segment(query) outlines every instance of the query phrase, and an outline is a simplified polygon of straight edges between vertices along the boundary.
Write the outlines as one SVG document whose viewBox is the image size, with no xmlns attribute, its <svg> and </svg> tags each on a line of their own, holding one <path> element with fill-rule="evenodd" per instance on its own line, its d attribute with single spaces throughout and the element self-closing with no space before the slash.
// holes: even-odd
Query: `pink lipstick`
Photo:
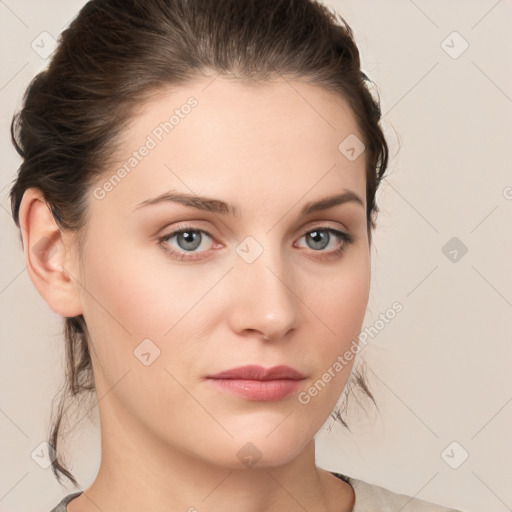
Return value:
<svg viewBox="0 0 512 512">
<path fill-rule="evenodd" d="M 288 366 L 282 365 L 266 369 L 264 367 L 252 365 L 230 369 L 207 377 L 208 381 L 223 390 L 240 396 L 251 401 L 276 401 L 282 399 L 298 390 L 300 388 L 305 376 L 296 370 Z"/>
</svg>

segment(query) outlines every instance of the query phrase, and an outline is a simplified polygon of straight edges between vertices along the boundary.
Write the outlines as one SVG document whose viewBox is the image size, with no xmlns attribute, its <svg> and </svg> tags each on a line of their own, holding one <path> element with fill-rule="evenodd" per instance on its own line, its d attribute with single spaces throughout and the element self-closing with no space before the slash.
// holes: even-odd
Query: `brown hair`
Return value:
<svg viewBox="0 0 512 512">
<path fill-rule="evenodd" d="M 75 231 L 80 241 L 86 227 L 87 199 L 91 186 L 112 160 L 125 126 L 141 104 L 164 87 L 175 87 L 201 77 L 217 74 L 252 83 L 263 82 L 280 75 L 318 85 L 341 96 L 351 107 L 364 138 L 365 150 L 368 235 L 370 243 L 378 210 L 374 197 L 388 164 L 388 147 L 379 123 L 381 115 L 378 99 L 373 97 L 369 89 L 370 81 L 361 69 L 360 57 L 350 28 L 342 17 L 314 0 L 90 0 L 60 36 L 58 46 L 47 68 L 35 76 L 25 92 L 22 109 L 13 118 L 11 126 L 12 142 L 23 160 L 10 192 L 13 219 L 19 228 L 19 206 L 24 193 L 30 186 L 40 189 L 60 229 Z M 66 378 L 64 387 L 57 395 L 60 399 L 56 417 L 49 429 L 49 443 L 56 450 L 62 418 L 68 399 L 77 400 L 81 394 L 95 389 L 88 346 L 88 334 L 83 315 L 65 319 L 66 361 Z M 59 483 L 60 473 L 78 485 L 58 454 L 51 467 Z M 356 373 L 355 380 L 371 398 L 362 376 Z"/>
</svg>

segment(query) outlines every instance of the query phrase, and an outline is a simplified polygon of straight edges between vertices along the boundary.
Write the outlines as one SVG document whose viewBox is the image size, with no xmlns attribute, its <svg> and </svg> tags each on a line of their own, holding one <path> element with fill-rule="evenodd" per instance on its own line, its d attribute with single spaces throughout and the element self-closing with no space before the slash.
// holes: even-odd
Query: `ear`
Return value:
<svg viewBox="0 0 512 512">
<path fill-rule="evenodd" d="M 72 237 L 65 236 L 57 224 L 49 207 L 41 191 L 36 188 L 30 188 L 25 191 L 20 205 L 19 216 L 25 260 L 28 273 L 36 289 L 54 312 L 63 317 L 74 317 L 83 313 L 79 292 L 77 256 L 71 244 Z"/>
</svg>

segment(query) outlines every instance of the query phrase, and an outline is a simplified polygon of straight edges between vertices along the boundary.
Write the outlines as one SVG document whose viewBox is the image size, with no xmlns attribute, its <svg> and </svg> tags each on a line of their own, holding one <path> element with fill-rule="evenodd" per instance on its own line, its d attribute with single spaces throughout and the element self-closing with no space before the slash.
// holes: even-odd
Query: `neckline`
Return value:
<svg viewBox="0 0 512 512">
<path fill-rule="evenodd" d="M 67 512 L 67 506 L 71 500 L 72 501 L 75 498 L 79 496 L 83 493 L 83 490 L 82 490 L 70 494 L 64 497 L 59 504 L 59 506 L 64 506 L 65 510 L 65 512 Z M 329 474 L 330 473 L 343 481 L 348 484 L 354 489 L 349 477 L 340 473 L 333 471 L 329 471 Z"/>
</svg>

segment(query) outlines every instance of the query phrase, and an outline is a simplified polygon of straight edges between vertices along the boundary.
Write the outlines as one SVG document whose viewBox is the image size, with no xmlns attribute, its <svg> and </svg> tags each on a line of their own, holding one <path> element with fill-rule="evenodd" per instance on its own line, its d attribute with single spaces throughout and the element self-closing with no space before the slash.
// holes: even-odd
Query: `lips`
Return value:
<svg viewBox="0 0 512 512">
<path fill-rule="evenodd" d="M 207 377 L 213 379 L 233 379 L 256 380 L 264 381 L 281 379 L 300 380 L 306 377 L 294 368 L 285 365 L 277 366 L 266 369 L 263 367 L 255 365 L 248 365 L 224 371 Z"/>
<path fill-rule="evenodd" d="M 296 392 L 300 388 L 305 377 L 302 373 L 288 366 L 283 365 L 265 369 L 264 367 L 253 365 L 249 365 L 228 370 L 207 377 L 207 380 L 218 389 L 238 396 L 250 401 L 260 401 L 264 402 L 280 400 Z"/>
</svg>

